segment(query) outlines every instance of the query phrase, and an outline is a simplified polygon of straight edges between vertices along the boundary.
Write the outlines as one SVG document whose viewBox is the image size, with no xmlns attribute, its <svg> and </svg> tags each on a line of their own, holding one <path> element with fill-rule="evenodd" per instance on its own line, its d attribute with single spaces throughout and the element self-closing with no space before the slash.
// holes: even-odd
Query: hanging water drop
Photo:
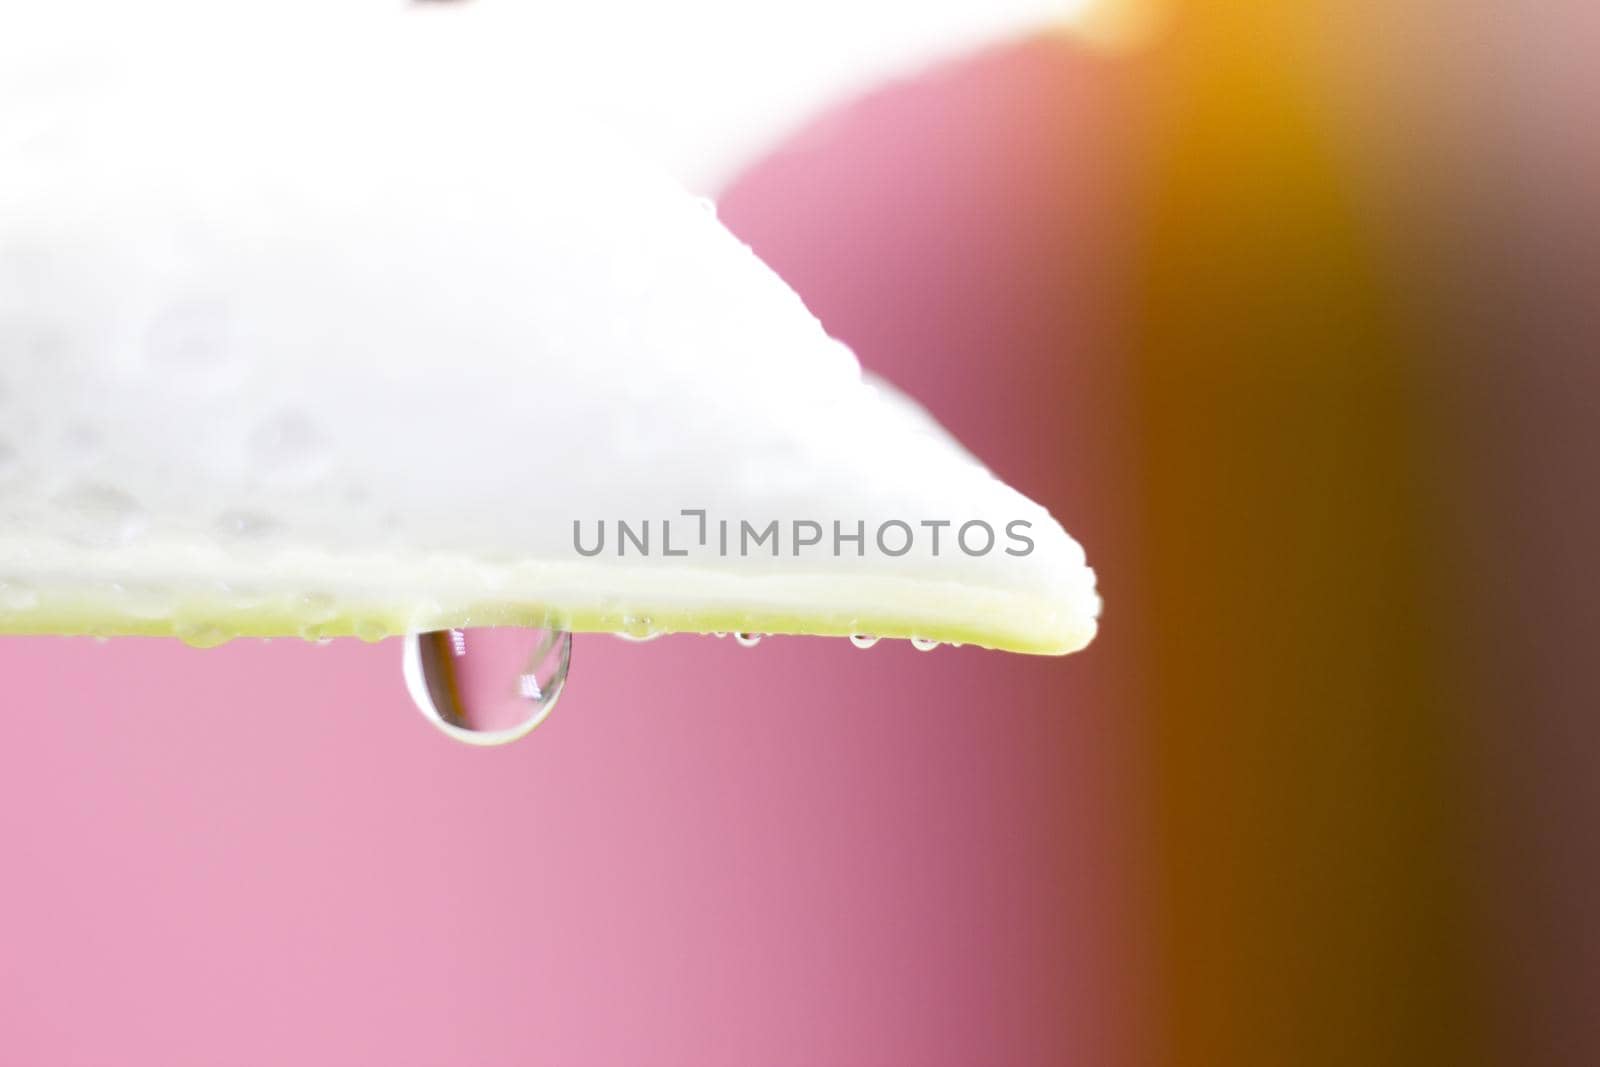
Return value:
<svg viewBox="0 0 1600 1067">
<path fill-rule="evenodd" d="M 504 744 L 527 735 L 549 715 L 563 689 L 570 666 L 572 638 L 570 632 L 545 629 L 496 628 L 490 629 L 456 629 L 409 635 L 405 643 L 403 672 L 410 695 L 425 717 L 448 736 L 468 744 L 487 746 Z"/>
<path fill-rule="evenodd" d="M 190 647 L 201 649 L 215 648 L 227 643 L 232 639 L 232 635 L 222 628 L 205 622 L 191 622 L 183 621 L 175 624 L 173 634 Z"/>
<path fill-rule="evenodd" d="M 733 634 L 735 641 L 741 646 L 747 648 L 753 648 L 761 641 L 762 635 L 758 633 L 747 633 L 741 632 Z"/>
<path fill-rule="evenodd" d="M 881 639 L 875 636 L 859 634 L 850 635 L 849 641 L 857 648 L 864 649 L 871 648 Z"/>
<path fill-rule="evenodd" d="M 654 628 L 653 621 L 646 617 L 624 616 L 622 629 L 615 632 L 614 636 L 631 642 L 647 642 L 662 636 L 662 632 Z"/>
<path fill-rule="evenodd" d="M 912 645 L 917 651 L 927 652 L 939 647 L 940 642 L 936 640 L 915 637 L 910 640 Z"/>
</svg>

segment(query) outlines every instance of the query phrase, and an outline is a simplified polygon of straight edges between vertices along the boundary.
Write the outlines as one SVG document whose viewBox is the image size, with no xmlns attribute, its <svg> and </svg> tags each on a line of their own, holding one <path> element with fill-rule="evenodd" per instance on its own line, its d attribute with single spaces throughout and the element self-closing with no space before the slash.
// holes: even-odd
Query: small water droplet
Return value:
<svg viewBox="0 0 1600 1067">
<path fill-rule="evenodd" d="M 856 634 L 848 638 L 854 646 L 858 648 L 865 649 L 872 647 L 879 642 L 880 638 L 868 635 Z"/>
<path fill-rule="evenodd" d="M 191 647 L 205 649 L 217 647 L 231 640 L 231 635 L 219 627 L 206 623 L 180 623 L 175 628 L 175 635 L 183 642 Z"/>
<path fill-rule="evenodd" d="M 761 640 L 763 635 L 758 633 L 746 633 L 742 632 L 733 634 L 735 640 L 741 647 L 751 648 L 756 646 Z"/>
<path fill-rule="evenodd" d="M 936 640 L 915 637 L 911 639 L 911 646 L 919 651 L 926 652 L 931 651 L 939 647 L 940 642 Z"/>
<path fill-rule="evenodd" d="M 303 639 L 314 641 L 328 636 L 327 631 L 338 617 L 338 602 L 333 596 L 321 593 L 306 594 L 300 598 L 300 612 L 305 621 L 296 634 Z"/>
<path fill-rule="evenodd" d="M 711 633 L 711 637 L 712 636 L 719 639 L 725 638 L 728 634 L 726 632 L 719 631 Z"/>
<path fill-rule="evenodd" d="M 375 643 L 387 637 L 389 632 L 387 626 L 379 620 L 373 619 L 358 619 L 353 626 L 354 636 L 365 642 Z"/>
<path fill-rule="evenodd" d="M 228 511 L 219 515 L 214 525 L 217 533 L 225 539 L 241 542 L 260 542 L 271 538 L 282 530 L 282 525 L 270 516 L 248 511 Z"/>
<path fill-rule="evenodd" d="M 572 636 L 567 631 L 517 628 L 472 628 L 413 634 L 406 639 L 402 666 L 408 690 L 425 717 L 448 736 L 466 743 L 485 746 L 503 744 L 524 737 L 547 717 L 562 692 L 570 667 Z"/>
<path fill-rule="evenodd" d="M 646 617 L 625 616 L 623 620 L 623 628 L 615 633 L 615 637 L 634 642 L 646 642 L 662 636 L 661 632 L 655 629 L 652 620 Z"/>
</svg>

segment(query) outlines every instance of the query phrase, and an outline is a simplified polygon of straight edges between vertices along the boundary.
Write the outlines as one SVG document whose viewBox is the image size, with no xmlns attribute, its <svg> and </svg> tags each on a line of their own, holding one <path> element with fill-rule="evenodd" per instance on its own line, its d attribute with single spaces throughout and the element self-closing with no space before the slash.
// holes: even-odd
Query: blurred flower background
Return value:
<svg viewBox="0 0 1600 1067">
<path fill-rule="evenodd" d="M 6 714 L 0 716 L 0 1060 L 7 1063 L 1584 1064 L 1600 1062 L 1600 930 L 1595 641 L 1600 401 L 1600 7 L 1578 0 L 1519 6 L 1464 0 L 1103 0 L 1079 6 L 1077 28 L 896 84 L 816 122 L 722 197 L 721 214 L 874 369 L 920 398 L 1003 477 L 1048 506 L 1086 545 L 1108 602 L 1101 639 L 1065 661 L 791 638 L 747 650 L 707 638 L 579 639 L 563 705 L 528 742 L 487 753 L 448 744 L 408 706 L 394 646 L 241 643 L 205 653 L 162 641 L 0 640 Z"/>
</svg>

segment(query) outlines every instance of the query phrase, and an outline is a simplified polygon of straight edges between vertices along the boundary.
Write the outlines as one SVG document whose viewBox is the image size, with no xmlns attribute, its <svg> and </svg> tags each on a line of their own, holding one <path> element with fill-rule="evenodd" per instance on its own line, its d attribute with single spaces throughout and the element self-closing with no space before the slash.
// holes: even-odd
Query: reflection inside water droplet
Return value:
<svg viewBox="0 0 1600 1067">
<path fill-rule="evenodd" d="M 860 634 L 855 634 L 850 637 L 851 642 L 856 648 L 866 649 L 872 647 L 879 642 L 879 637 Z"/>
<path fill-rule="evenodd" d="M 549 629 L 479 628 L 412 634 L 406 639 L 403 666 L 408 691 L 426 718 L 450 737 L 469 744 L 491 746 L 520 739 L 540 724 L 553 708 L 565 684 L 571 660 L 571 633 Z"/>
<path fill-rule="evenodd" d="M 740 646 L 748 648 L 756 646 L 761 640 L 763 635 L 756 633 L 739 632 L 734 634 L 734 639 Z"/>
<path fill-rule="evenodd" d="M 916 650 L 925 652 L 935 650 L 941 643 L 935 640 L 922 638 L 911 638 L 911 644 Z"/>
</svg>

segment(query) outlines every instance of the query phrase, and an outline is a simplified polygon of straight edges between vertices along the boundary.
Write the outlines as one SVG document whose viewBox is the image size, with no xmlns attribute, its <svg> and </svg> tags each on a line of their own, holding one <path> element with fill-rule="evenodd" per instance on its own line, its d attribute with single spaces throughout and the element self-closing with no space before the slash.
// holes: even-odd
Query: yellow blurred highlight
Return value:
<svg viewBox="0 0 1600 1067">
<path fill-rule="evenodd" d="M 1116 54 L 1131 52 L 1153 44 L 1169 23 L 1173 12 L 1173 0 L 1067 0 L 1067 10 L 1061 31 L 1101 53 Z"/>
<path fill-rule="evenodd" d="M 1328 88 L 1341 69 L 1325 50 L 1329 22 L 1356 17 L 1381 22 L 1382 10 L 1316 1 L 1288 5 L 1252 0 L 1195 0 L 1178 9 L 1148 60 L 1149 202 L 1133 326 L 1144 566 L 1136 611 L 1147 672 L 1165 1011 L 1160 1045 L 1169 1064 L 1469 1064 L 1489 1061 L 1483 972 L 1472 916 L 1460 728 L 1449 695 L 1462 684 L 1439 608 L 1452 584 L 1437 546 L 1452 539 L 1430 464 L 1438 418 L 1413 318 L 1358 172 L 1364 163 Z"/>
</svg>

